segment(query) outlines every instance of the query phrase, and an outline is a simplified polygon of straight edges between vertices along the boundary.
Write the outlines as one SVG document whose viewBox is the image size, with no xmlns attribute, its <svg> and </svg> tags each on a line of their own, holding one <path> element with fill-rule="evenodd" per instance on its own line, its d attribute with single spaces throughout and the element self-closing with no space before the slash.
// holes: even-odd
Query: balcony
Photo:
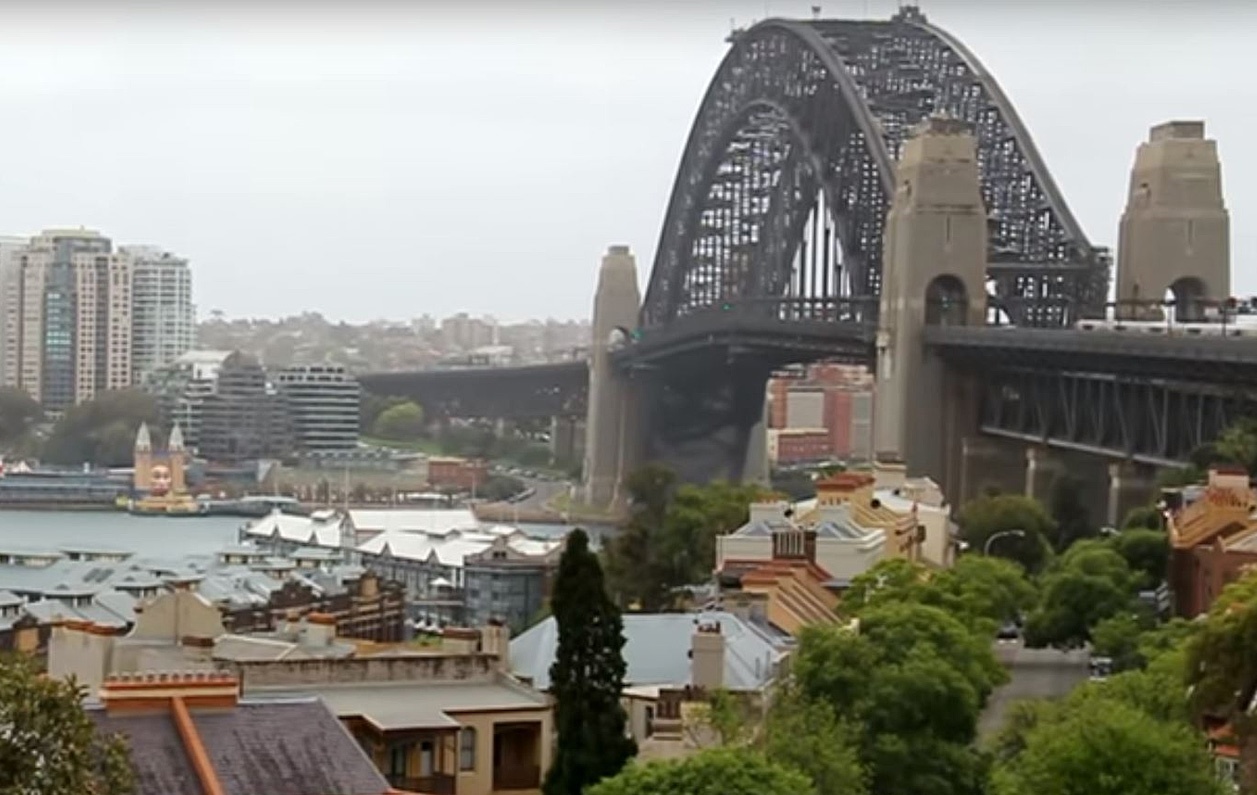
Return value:
<svg viewBox="0 0 1257 795">
<path fill-rule="evenodd" d="M 391 786 L 409 793 L 419 793 L 423 795 L 456 795 L 456 779 L 452 774 L 434 773 L 428 776 L 417 777 L 389 776 L 389 782 Z"/>
<path fill-rule="evenodd" d="M 540 788 L 540 767 L 535 765 L 506 765 L 493 768 L 493 791 L 535 790 Z"/>
</svg>

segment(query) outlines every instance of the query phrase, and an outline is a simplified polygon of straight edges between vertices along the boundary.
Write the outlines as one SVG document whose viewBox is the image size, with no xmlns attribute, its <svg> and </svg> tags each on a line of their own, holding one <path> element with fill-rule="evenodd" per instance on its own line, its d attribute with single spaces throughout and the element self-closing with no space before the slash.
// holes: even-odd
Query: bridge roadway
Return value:
<svg viewBox="0 0 1257 795">
<path fill-rule="evenodd" d="M 1166 335 L 1138 332 L 1099 330 L 1092 331 L 1006 327 L 987 327 L 935 326 L 924 329 L 925 343 L 948 361 L 982 367 L 1030 367 L 1039 372 L 1081 372 L 1123 377 L 1194 380 L 1217 387 L 1232 386 L 1257 388 L 1257 337 L 1241 337 Z"/>
<path fill-rule="evenodd" d="M 1249 337 L 1179 336 L 1099 330 L 1086 331 L 1004 327 L 933 326 L 925 330 L 925 344 L 955 368 L 982 374 L 981 430 L 986 434 L 1159 466 L 1179 464 L 1242 415 L 1257 414 L 1257 339 Z M 424 404 L 430 416 L 493 418 L 584 417 L 588 387 L 588 366 L 583 361 L 533 366 L 363 375 L 363 387 L 376 394 L 408 396 Z M 620 366 L 645 366 L 672 357 L 710 357 L 713 347 L 733 356 L 746 351 L 787 362 L 810 358 L 843 358 L 855 362 L 872 362 L 874 333 L 867 323 L 818 320 L 782 322 L 773 318 L 711 312 L 678 321 L 674 329 L 653 331 L 615 353 Z"/>
</svg>

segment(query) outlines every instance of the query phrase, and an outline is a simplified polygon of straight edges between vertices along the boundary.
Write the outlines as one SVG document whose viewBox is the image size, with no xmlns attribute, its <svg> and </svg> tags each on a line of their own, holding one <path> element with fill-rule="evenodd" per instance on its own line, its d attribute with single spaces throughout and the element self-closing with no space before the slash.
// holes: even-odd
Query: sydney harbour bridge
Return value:
<svg viewBox="0 0 1257 795">
<path fill-rule="evenodd" d="M 699 107 L 676 175 L 644 296 L 622 278 L 618 295 L 604 295 L 628 251 L 616 246 L 604 261 L 591 361 L 529 367 L 377 374 L 362 379 L 371 392 L 413 396 L 433 415 L 493 418 L 590 416 L 586 476 L 617 479 L 629 464 L 664 459 L 692 480 L 750 475 L 764 412 L 764 383 L 783 364 L 832 358 L 884 368 L 887 338 L 913 329 L 906 355 L 923 374 L 899 385 L 923 419 L 898 433 L 945 435 L 947 451 L 904 455 L 909 466 L 941 479 L 959 477 L 961 448 L 977 450 L 980 437 L 1014 439 L 1040 448 L 1086 452 L 1115 463 L 1161 466 L 1180 461 L 1257 402 L 1257 340 L 1225 334 L 1134 334 L 1080 321 L 1108 316 L 1161 318 L 1167 290 L 1178 320 L 1225 316 L 1230 289 L 1229 224 L 1221 193 L 1216 147 L 1198 121 L 1159 124 L 1137 152 L 1116 269 L 1108 251 L 1090 243 L 1008 97 L 973 53 L 911 6 L 888 20 L 766 20 L 736 34 Z M 930 174 L 960 172 L 973 160 L 985 240 L 976 284 L 955 273 L 949 200 L 922 194 L 951 189 Z M 908 155 L 915 135 L 966 138 L 972 154 L 927 142 Z M 921 158 L 920 175 L 903 177 L 904 158 Z M 894 242 L 887 226 L 898 205 L 904 218 Z M 886 270 L 894 249 L 903 269 L 892 281 Z M 904 321 L 906 305 L 919 306 L 917 320 Z M 944 225 L 933 233 L 925 215 Z"/>
</svg>

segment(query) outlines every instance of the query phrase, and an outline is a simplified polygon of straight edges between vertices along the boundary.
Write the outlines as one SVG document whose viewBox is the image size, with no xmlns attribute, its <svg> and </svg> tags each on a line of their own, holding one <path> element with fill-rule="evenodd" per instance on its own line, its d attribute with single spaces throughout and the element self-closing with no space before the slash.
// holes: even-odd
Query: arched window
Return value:
<svg viewBox="0 0 1257 795">
<path fill-rule="evenodd" d="M 476 766 L 476 752 L 477 732 L 475 728 L 465 727 L 460 731 L 459 765 L 460 771 L 474 771 Z"/>
</svg>

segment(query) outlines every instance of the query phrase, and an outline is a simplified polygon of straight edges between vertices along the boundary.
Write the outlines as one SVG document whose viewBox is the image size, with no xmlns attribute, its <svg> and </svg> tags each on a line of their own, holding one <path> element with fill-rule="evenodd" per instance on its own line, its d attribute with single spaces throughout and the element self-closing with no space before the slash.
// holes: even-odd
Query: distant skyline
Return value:
<svg viewBox="0 0 1257 795">
<path fill-rule="evenodd" d="M 0 6 L 0 217 L 0 235 L 28 235 L 50 227 L 94 227 L 121 244 L 155 244 L 191 260 L 201 317 L 218 308 L 229 317 L 276 317 L 314 310 L 333 320 L 492 315 L 503 321 L 588 317 L 599 256 L 613 242 L 631 245 L 645 286 L 671 186 L 694 115 L 725 50 L 731 19 L 743 26 L 768 15 L 809 18 L 813 2 L 747 0 L 561 4 L 445 3 L 198 4 L 173 10 L 109 1 L 82 5 L 55 1 Z M 998 4 L 968 0 L 923 0 L 924 13 L 972 48 L 1010 96 L 1091 242 L 1114 247 L 1134 150 L 1153 124 L 1173 118 L 1203 118 L 1219 145 L 1232 224 L 1233 286 L 1238 294 L 1257 293 L 1257 182 L 1257 156 L 1250 144 L 1257 88 L 1247 76 L 1250 32 L 1257 29 L 1257 6 L 1235 2 Z M 824 17 L 889 17 L 894 0 L 821 2 Z"/>
</svg>

